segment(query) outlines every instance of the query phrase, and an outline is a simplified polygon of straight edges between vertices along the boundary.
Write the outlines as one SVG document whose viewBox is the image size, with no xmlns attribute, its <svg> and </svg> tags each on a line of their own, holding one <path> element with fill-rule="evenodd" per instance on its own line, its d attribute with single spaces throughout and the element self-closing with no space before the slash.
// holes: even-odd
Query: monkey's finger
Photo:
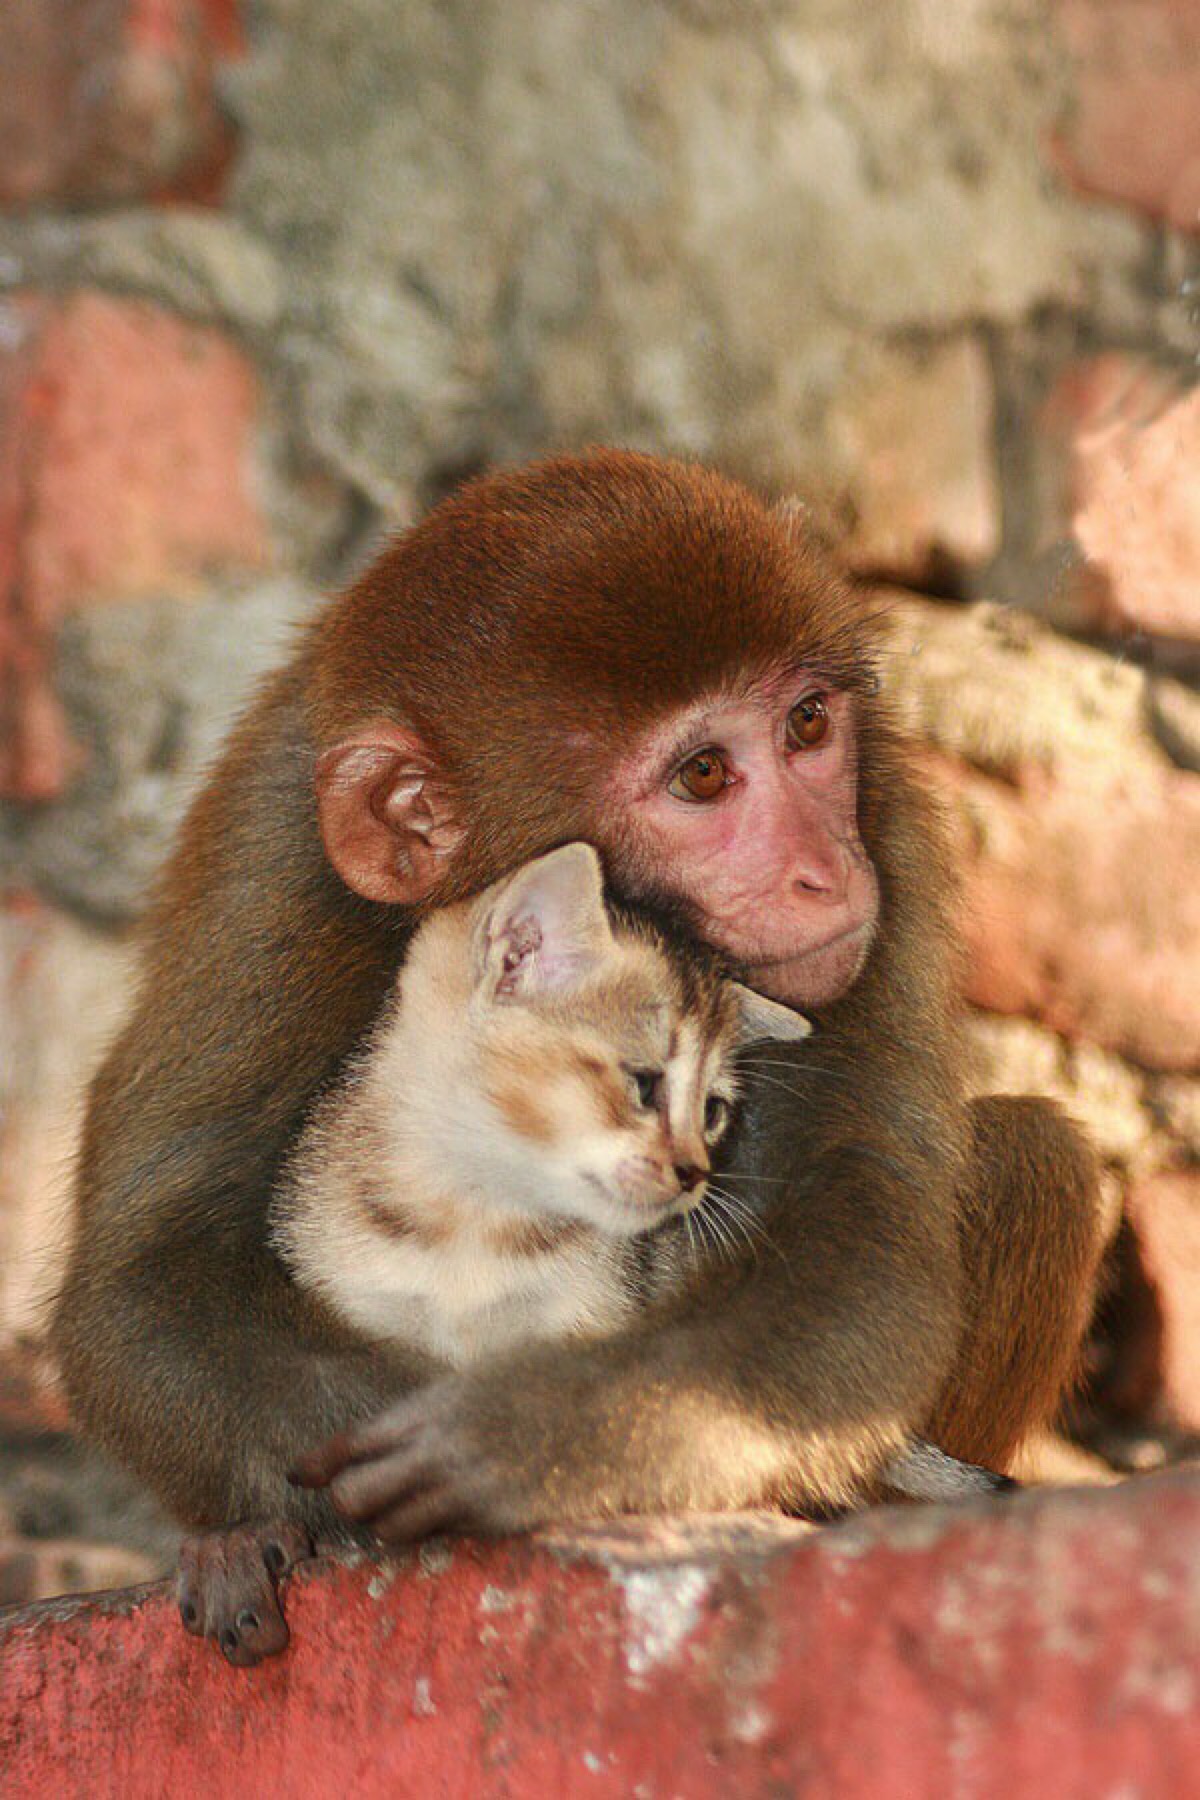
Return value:
<svg viewBox="0 0 1200 1800">
<path fill-rule="evenodd" d="M 440 1485 L 445 1478 L 445 1466 L 435 1457 L 414 1454 L 411 1450 L 401 1450 L 373 1461 L 354 1464 L 337 1476 L 331 1485 L 331 1494 L 337 1510 L 359 1522 L 372 1524 L 376 1516 L 411 1498 L 417 1498 Z"/>
<path fill-rule="evenodd" d="M 344 1468 L 375 1457 L 402 1442 L 415 1430 L 421 1416 L 416 1409 L 397 1408 L 363 1424 L 340 1432 L 300 1457 L 289 1472 L 288 1479 L 292 1485 L 312 1488 L 327 1487 Z"/>
<path fill-rule="evenodd" d="M 448 1490 L 435 1488 L 412 1498 L 382 1514 L 372 1522 L 372 1529 L 380 1541 L 390 1546 L 419 1541 L 437 1534 L 464 1528 L 468 1521 L 460 1499 Z"/>
<path fill-rule="evenodd" d="M 289 1485 L 309 1489 L 324 1488 L 349 1459 L 349 1433 L 343 1432 L 299 1457 L 286 1474 Z"/>
</svg>

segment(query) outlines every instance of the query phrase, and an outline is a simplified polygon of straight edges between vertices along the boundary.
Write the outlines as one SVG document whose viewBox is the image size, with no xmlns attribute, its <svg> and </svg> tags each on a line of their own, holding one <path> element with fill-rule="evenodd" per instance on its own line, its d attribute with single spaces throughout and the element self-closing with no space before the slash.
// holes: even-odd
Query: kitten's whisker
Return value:
<svg viewBox="0 0 1200 1800">
<path fill-rule="evenodd" d="M 721 1230 L 732 1252 L 736 1249 L 735 1231 L 758 1260 L 754 1232 L 763 1235 L 759 1222 L 743 1205 L 725 1191 L 710 1185 L 705 1198 L 712 1201 L 711 1216 L 715 1225 Z"/>
<path fill-rule="evenodd" d="M 698 1249 L 701 1254 L 710 1248 L 709 1241 L 709 1234 L 707 1228 L 709 1222 L 701 1207 L 688 1216 L 695 1227 Z"/>
<path fill-rule="evenodd" d="M 765 1068 L 778 1068 L 788 1070 L 798 1075 L 808 1074 L 837 1080 L 852 1081 L 856 1079 L 851 1072 L 811 1063 L 800 1063 L 778 1059 L 761 1059 L 741 1058 L 739 1066 L 751 1072 L 756 1072 Z"/>
<path fill-rule="evenodd" d="M 755 1071 L 755 1078 L 760 1084 L 774 1086 L 794 1098 L 802 1099 L 806 1097 L 801 1086 L 798 1084 L 784 1081 L 778 1077 L 765 1074 L 760 1071 Z"/>
<path fill-rule="evenodd" d="M 754 1234 L 748 1229 L 744 1220 L 730 1212 L 722 1211 L 721 1215 L 725 1222 L 732 1239 L 741 1239 L 756 1264 L 759 1259 L 759 1244 Z"/>
<path fill-rule="evenodd" d="M 764 1225 L 754 1212 L 732 1195 L 723 1192 L 718 1198 L 725 1213 L 747 1237 L 759 1242 L 766 1241 L 769 1235 Z"/>
<path fill-rule="evenodd" d="M 683 1221 L 688 1248 L 688 1252 L 693 1262 L 698 1258 L 693 1233 L 692 1213 L 688 1212 L 683 1214 Z"/>
<path fill-rule="evenodd" d="M 713 1189 L 711 1183 L 708 1190 L 723 1206 L 723 1210 L 734 1219 L 753 1246 L 756 1254 L 759 1245 L 766 1245 L 783 1263 L 787 1260 L 775 1242 L 765 1224 L 743 1199 L 722 1188 Z"/>
<path fill-rule="evenodd" d="M 716 1209 L 712 1209 L 705 1213 L 699 1208 L 698 1213 L 711 1233 L 719 1255 L 724 1258 L 735 1259 L 737 1248 L 730 1234 Z"/>
</svg>

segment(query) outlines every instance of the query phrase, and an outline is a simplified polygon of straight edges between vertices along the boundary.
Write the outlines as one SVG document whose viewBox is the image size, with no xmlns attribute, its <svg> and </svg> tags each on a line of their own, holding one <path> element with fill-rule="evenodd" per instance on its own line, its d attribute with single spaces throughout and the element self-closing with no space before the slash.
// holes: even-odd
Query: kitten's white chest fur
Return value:
<svg viewBox="0 0 1200 1800">
<path fill-rule="evenodd" d="M 632 1313 L 631 1297 L 622 1283 L 616 1254 L 594 1243 L 568 1239 L 560 1247 L 517 1253 L 498 1251 L 469 1220 L 436 1244 L 387 1235 L 342 1193 L 340 1201 L 294 1215 L 287 1228 L 287 1257 L 304 1284 L 318 1291 L 343 1319 L 369 1336 L 383 1340 L 400 1339 L 457 1367 L 533 1339 L 609 1333 Z"/>
</svg>

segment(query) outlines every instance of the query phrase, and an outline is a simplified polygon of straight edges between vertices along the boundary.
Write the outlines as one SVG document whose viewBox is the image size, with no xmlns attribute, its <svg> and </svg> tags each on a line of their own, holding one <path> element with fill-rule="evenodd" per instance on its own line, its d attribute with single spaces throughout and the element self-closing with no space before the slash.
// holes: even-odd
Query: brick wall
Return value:
<svg viewBox="0 0 1200 1800">
<path fill-rule="evenodd" d="M 257 673 L 278 656 L 289 624 L 356 563 L 381 527 L 406 521 L 466 472 L 548 447 L 609 439 L 706 455 L 778 492 L 801 492 L 858 571 L 897 594 L 892 676 L 961 823 L 981 1083 L 1060 1094 L 1094 1129 L 1129 1213 L 1093 1368 L 1107 1411 L 1078 1422 L 1111 1462 L 1151 1462 L 1200 1418 L 1200 695 L 1200 399 L 1192 387 L 1200 305 L 1200 13 L 1185 1 L 991 0 L 981 7 L 732 5 L 723 0 L 456 8 L 430 0 L 10 0 L 0 15 L 0 986 L 0 1333 L 10 1368 L 39 1370 L 37 1293 L 49 1282 L 80 1082 L 123 1003 L 129 930 L 202 764 Z M 8 1499 L 17 1529 L 87 1530 L 89 1520 L 27 1503 Z M 10 1436 L 34 1429 L 9 1399 Z"/>
<path fill-rule="evenodd" d="M 824 1529 L 753 1515 L 679 1523 L 641 1522 L 496 1544 L 432 1543 L 382 1568 L 327 1560 L 303 1566 L 289 1584 L 290 1648 L 251 1674 L 230 1669 L 209 1647 L 185 1635 L 163 1588 L 141 1588 L 86 1603 L 68 1600 L 0 1617 L 0 1751 L 14 1792 L 65 1800 L 151 1800 L 200 1792 L 219 1800 L 262 1791 L 291 1800 L 422 1800 L 426 1797 L 582 1800 L 878 1800 L 1008 1800 L 1012 1795 L 1091 1800 L 1098 1794 L 1174 1800 L 1194 1794 L 1200 1723 L 1194 1700 L 1198 1608 L 1194 1570 L 1200 1479 L 1177 1471 L 1112 1492 L 1025 1494 L 1012 1502 L 920 1513 L 895 1508 Z"/>
</svg>

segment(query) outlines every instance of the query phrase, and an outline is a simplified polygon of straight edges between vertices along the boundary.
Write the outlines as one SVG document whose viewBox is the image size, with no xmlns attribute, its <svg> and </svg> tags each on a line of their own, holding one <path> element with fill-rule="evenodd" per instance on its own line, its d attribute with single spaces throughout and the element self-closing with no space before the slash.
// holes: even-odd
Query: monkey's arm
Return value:
<svg viewBox="0 0 1200 1800">
<path fill-rule="evenodd" d="M 970 1134 L 955 1219 L 963 1267 L 963 1332 L 956 1349 L 937 1295 L 939 1279 L 955 1280 L 939 1232 L 926 1239 L 924 1267 L 908 1207 L 889 1216 L 885 1184 L 822 1184 L 825 1252 L 811 1210 L 787 1211 L 793 1279 L 768 1251 L 735 1292 L 699 1296 L 696 1310 L 626 1339 L 516 1357 L 481 1378 L 442 1382 L 319 1450 L 304 1464 L 309 1480 L 331 1480 L 337 1506 L 393 1542 L 445 1527 L 500 1530 L 605 1512 L 732 1508 L 776 1500 L 829 1508 L 868 1488 L 900 1441 L 917 1431 L 958 1457 L 1001 1469 L 1021 1439 L 1049 1417 L 1077 1368 L 1108 1227 L 1091 1149 L 1057 1109 L 1035 1100 L 989 1099 L 966 1109 Z"/>
<path fill-rule="evenodd" d="M 229 1243 L 219 1228 L 199 1239 L 127 1246 L 119 1261 L 91 1238 L 92 1257 L 76 1264 L 60 1303 L 56 1337 L 75 1411 L 92 1436 L 139 1474 L 183 1523 L 197 1527 L 291 1516 L 322 1535 L 347 1533 L 321 1495 L 302 1495 L 287 1485 L 285 1473 L 298 1452 L 323 1434 L 370 1415 L 428 1376 L 428 1366 L 418 1358 L 388 1357 L 341 1333 L 295 1289 L 262 1246 Z"/>
<path fill-rule="evenodd" d="M 957 1338 L 957 1247 L 952 1210 L 917 1206 L 907 1177 L 888 1168 L 886 1158 L 845 1148 L 820 1160 L 788 1207 L 776 1204 L 773 1239 L 754 1266 L 716 1273 L 674 1312 L 608 1341 L 531 1348 L 482 1370 L 442 1380 L 308 1456 L 299 1471 L 306 1482 L 331 1482 L 337 1508 L 392 1542 L 444 1528 L 502 1531 L 599 1514 L 728 1509 L 774 1503 L 819 1510 L 843 1505 L 871 1490 L 884 1462 L 901 1451 L 929 1411 L 953 1361 Z"/>
</svg>

